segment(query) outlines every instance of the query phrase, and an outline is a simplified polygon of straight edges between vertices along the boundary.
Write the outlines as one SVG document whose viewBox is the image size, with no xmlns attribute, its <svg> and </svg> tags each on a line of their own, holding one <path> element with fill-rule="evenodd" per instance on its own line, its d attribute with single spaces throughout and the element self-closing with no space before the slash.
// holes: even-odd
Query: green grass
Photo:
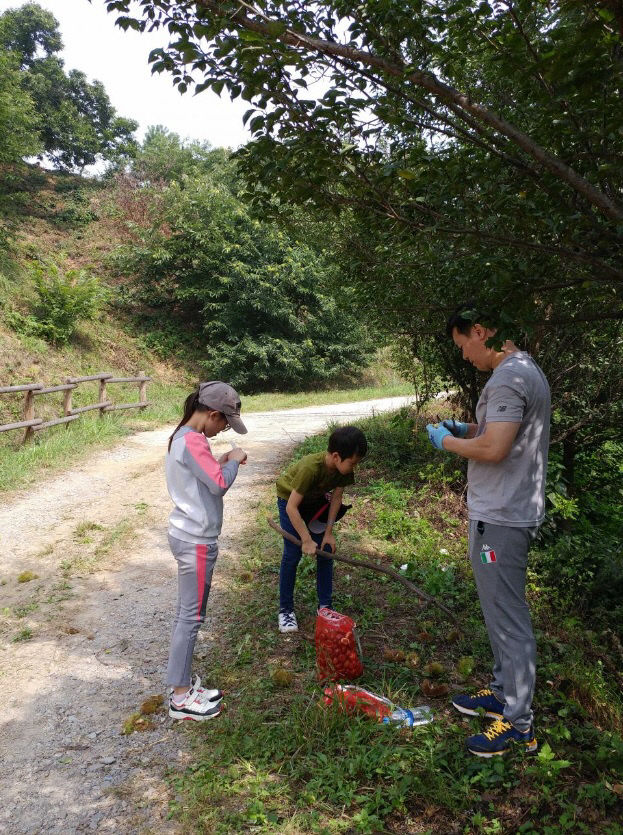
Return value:
<svg viewBox="0 0 623 835">
<path fill-rule="evenodd" d="M 88 413 L 66 426 L 55 427 L 36 434 L 33 441 L 25 445 L 21 444 L 21 431 L 0 434 L 0 492 L 5 492 L 35 482 L 41 474 L 57 471 L 85 457 L 90 451 L 109 447 L 132 432 L 177 423 L 181 416 L 183 403 L 191 389 L 177 386 L 155 383 L 148 386 L 148 398 L 152 405 L 144 410 L 112 413 L 100 417 L 98 413 Z M 254 411 L 267 411 L 305 406 L 406 395 L 412 392 L 408 384 L 390 383 L 384 386 L 292 394 L 267 393 L 243 397 L 243 413 Z M 137 399 L 136 386 L 116 386 L 114 394 L 115 402 L 131 402 Z M 98 401 L 94 383 L 89 391 L 74 390 L 81 393 L 74 398 L 74 405 L 79 406 Z M 62 413 L 57 404 L 56 417 Z"/>
<path fill-rule="evenodd" d="M 551 618 L 551 592 L 530 586 L 539 650 L 538 686 L 535 705 L 540 752 L 533 759 L 518 752 L 505 760 L 485 761 L 464 752 L 464 738 L 481 727 L 481 720 L 462 717 L 450 708 L 447 696 L 427 697 L 424 666 L 436 661 L 443 669 L 435 682 L 452 690 L 479 687 L 488 681 L 492 659 L 466 557 L 466 527 L 461 495 L 464 474 L 454 458 L 434 452 L 407 413 L 395 417 L 381 416 L 363 424 L 372 450 L 358 470 L 354 508 L 343 521 L 337 545 L 343 550 L 380 553 L 395 567 L 407 564 L 406 575 L 431 594 L 439 595 L 461 618 L 458 631 L 435 607 L 422 611 L 394 580 L 336 563 L 334 607 L 358 621 L 366 668 L 360 684 L 405 706 L 431 703 L 436 721 L 414 730 L 383 726 L 363 716 L 346 716 L 324 705 L 314 671 L 315 572 L 312 562 L 304 558 L 299 567 L 296 598 L 300 629 L 294 636 L 280 636 L 276 629 L 280 542 L 264 521 L 265 512 L 275 513 L 272 490 L 248 539 L 245 560 L 237 567 L 226 605 L 229 616 L 209 664 L 196 659 L 201 677 L 227 690 L 227 709 L 218 721 L 190 728 L 195 745 L 194 761 L 184 774 L 173 777 L 175 796 L 170 812 L 189 833 L 431 833 L 519 833 L 557 835 L 564 833 L 622 833 L 621 804 L 614 787 L 623 782 L 623 706 L 615 673 L 598 659 L 602 648 L 579 619 L 566 623 Z M 387 649 L 419 655 L 416 668 L 386 658 Z M 293 673 L 292 686 L 278 687 L 271 675 L 277 667 Z M 308 439 L 297 454 L 324 447 L 326 435 Z"/>
<path fill-rule="evenodd" d="M 413 386 L 408 383 L 395 383 L 382 386 L 371 386 L 360 388 L 342 389 L 285 394 L 279 393 L 268 393 L 246 396 L 242 397 L 242 408 L 244 412 L 257 411 L 271 411 L 279 409 L 301 408 L 308 406 L 360 401 L 379 398 L 413 395 Z"/>
</svg>

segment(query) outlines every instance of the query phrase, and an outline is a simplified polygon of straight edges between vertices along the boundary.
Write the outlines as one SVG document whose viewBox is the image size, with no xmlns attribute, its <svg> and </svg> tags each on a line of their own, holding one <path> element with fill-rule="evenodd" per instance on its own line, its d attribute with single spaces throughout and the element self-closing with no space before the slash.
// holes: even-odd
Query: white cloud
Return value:
<svg viewBox="0 0 623 835">
<path fill-rule="evenodd" d="M 89 79 L 102 81 L 118 115 L 135 119 L 141 125 L 138 134 L 141 139 L 148 125 L 161 124 L 183 137 L 206 141 L 215 146 L 236 147 L 248 140 L 249 135 L 242 125 L 242 114 L 251 106 L 245 101 L 230 101 L 225 91 L 220 98 L 208 90 L 195 97 L 191 92 L 181 96 L 173 86 L 170 74 L 152 75 L 147 61 L 150 50 L 167 44 L 168 33 L 164 31 L 149 33 L 125 32 L 114 25 L 115 15 L 106 12 L 103 0 L 37 0 L 42 7 L 53 13 L 59 23 L 64 45 L 62 56 L 66 70 L 77 69 L 85 73 Z M 23 5 L 15 0 L 0 0 L 0 13 Z"/>
</svg>

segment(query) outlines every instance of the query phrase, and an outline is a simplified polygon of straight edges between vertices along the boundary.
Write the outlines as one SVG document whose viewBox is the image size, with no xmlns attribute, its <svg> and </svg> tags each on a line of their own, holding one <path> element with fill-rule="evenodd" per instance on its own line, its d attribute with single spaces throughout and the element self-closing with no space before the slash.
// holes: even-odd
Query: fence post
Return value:
<svg viewBox="0 0 623 835">
<path fill-rule="evenodd" d="M 34 419 L 34 395 L 32 390 L 27 390 L 25 394 L 23 414 L 23 420 L 25 421 Z M 23 438 L 23 444 L 30 440 L 31 440 L 34 434 L 32 426 L 28 426 L 25 430 Z"/>
<path fill-rule="evenodd" d="M 102 377 L 99 381 L 99 402 L 103 403 L 107 402 L 107 395 L 106 378 Z M 103 405 L 99 410 L 99 415 L 100 417 L 104 416 L 105 412 L 105 408 Z"/>
<path fill-rule="evenodd" d="M 72 409 L 72 389 L 68 389 L 64 392 L 63 399 L 63 406 L 64 416 L 70 416 Z M 70 377 L 65 378 L 65 383 L 68 384 L 72 383 L 72 378 Z M 69 426 L 69 421 L 66 425 L 67 429 Z"/>
<path fill-rule="evenodd" d="M 139 383 L 139 403 L 147 403 L 147 382 L 148 381 L 144 380 Z M 140 371 L 138 376 L 143 377 L 147 376 L 145 371 Z"/>
</svg>

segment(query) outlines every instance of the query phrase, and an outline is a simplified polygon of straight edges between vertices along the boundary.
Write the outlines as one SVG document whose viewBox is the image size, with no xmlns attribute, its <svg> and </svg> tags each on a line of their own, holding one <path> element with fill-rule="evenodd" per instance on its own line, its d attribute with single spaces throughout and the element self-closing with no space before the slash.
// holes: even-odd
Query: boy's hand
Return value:
<svg viewBox="0 0 623 835">
<path fill-rule="evenodd" d="M 232 460 L 237 461 L 241 464 L 245 464 L 247 460 L 247 454 L 241 447 L 235 447 L 227 453 L 228 457 L 228 460 Z"/>
<path fill-rule="evenodd" d="M 328 545 L 330 549 L 331 553 L 334 553 L 336 549 L 336 542 L 335 538 L 332 533 L 326 532 L 324 535 L 320 548 L 320 550 L 325 550 L 325 546 Z"/>
<path fill-rule="evenodd" d="M 435 448 L 442 450 L 444 449 L 443 440 L 446 436 L 452 437 L 452 433 L 448 429 L 443 426 L 436 426 L 432 424 L 428 424 L 426 427 L 429 439 Z"/>
<path fill-rule="evenodd" d="M 317 545 L 311 537 L 310 538 L 302 540 L 302 552 L 308 555 L 315 555 Z"/>
</svg>

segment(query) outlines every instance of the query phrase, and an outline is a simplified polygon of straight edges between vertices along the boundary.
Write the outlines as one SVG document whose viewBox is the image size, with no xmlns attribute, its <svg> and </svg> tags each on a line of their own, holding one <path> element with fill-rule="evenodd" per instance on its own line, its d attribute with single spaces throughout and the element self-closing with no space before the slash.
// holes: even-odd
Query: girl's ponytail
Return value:
<svg viewBox="0 0 623 835">
<path fill-rule="evenodd" d="M 168 450 L 170 451 L 173 438 L 179 429 L 189 421 L 193 413 L 198 410 L 201 411 L 207 409 L 199 403 L 199 386 L 198 388 L 185 399 L 182 419 L 168 440 Z"/>
</svg>

